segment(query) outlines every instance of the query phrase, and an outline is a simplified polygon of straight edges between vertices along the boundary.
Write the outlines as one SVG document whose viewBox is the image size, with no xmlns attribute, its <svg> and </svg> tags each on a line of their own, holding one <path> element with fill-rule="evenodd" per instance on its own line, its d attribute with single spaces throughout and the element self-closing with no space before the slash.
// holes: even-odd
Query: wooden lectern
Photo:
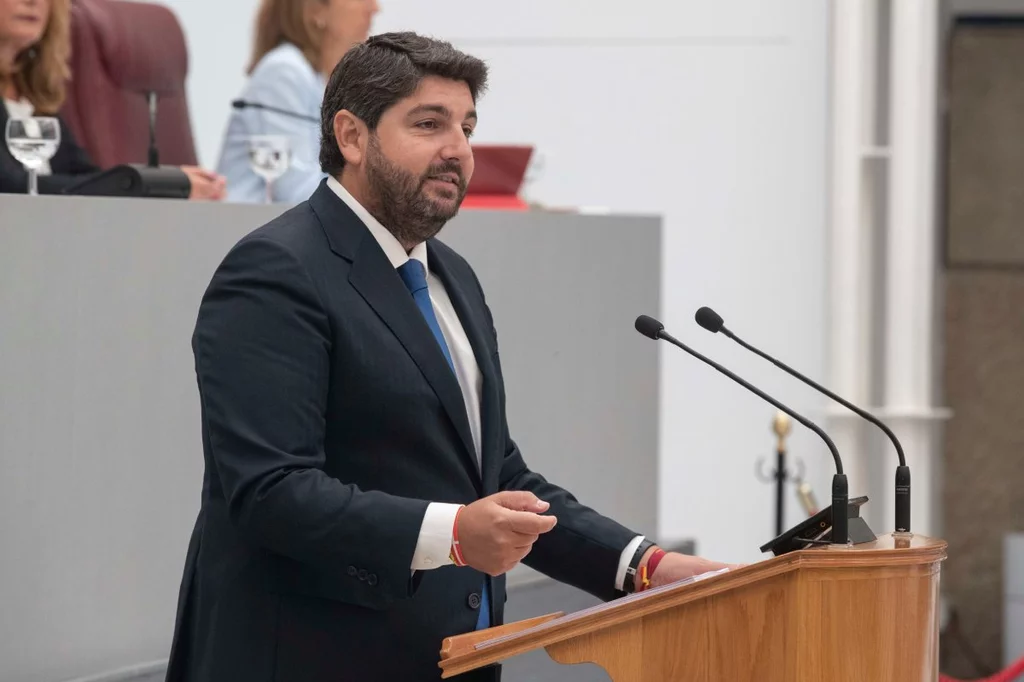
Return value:
<svg viewBox="0 0 1024 682">
<path fill-rule="evenodd" d="M 604 668 L 614 682 L 935 682 L 938 677 L 938 604 L 940 563 L 945 557 L 946 542 L 913 535 L 884 535 L 869 543 L 850 546 L 825 545 L 789 553 L 711 577 L 664 586 L 569 615 L 557 614 L 445 639 L 441 653 L 442 677 L 450 677 L 543 647 L 555 661 L 565 664 L 592 662 Z"/>
</svg>

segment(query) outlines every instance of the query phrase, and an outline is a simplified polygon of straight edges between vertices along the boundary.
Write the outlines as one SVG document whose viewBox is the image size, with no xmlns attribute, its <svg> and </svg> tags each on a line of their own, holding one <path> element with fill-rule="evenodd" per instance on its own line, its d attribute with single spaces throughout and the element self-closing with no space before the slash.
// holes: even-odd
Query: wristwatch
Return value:
<svg viewBox="0 0 1024 682">
<path fill-rule="evenodd" d="M 623 583 L 623 589 L 627 594 L 635 592 L 635 582 L 637 571 L 642 559 L 649 549 L 655 546 L 655 543 L 645 538 L 639 545 L 630 562 L 627 568 L 625 577 Z"/>
</svg>

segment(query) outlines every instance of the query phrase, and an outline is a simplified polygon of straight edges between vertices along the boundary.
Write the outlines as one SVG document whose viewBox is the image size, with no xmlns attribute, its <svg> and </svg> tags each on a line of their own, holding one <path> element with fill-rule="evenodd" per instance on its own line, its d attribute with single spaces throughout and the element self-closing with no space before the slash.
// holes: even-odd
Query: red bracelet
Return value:
<svg viewBox="0 0 1024 682">
<path fill-rule="evenodd" d="M 665 557 L 666 553 L 665 551 L 659 548 L 653 553 L 647 564 L 647 576 L 649 580 L 653 576 L 656 569 L 661 560 Z"/>
<path fill-rule="evenodd" d="M 641 568 L 641 575 L 640 586 L 637 591 L 644 591 L 650 587 L 650 581 L 653 576 L 655 570 L 662 559 L 667 552 L 657 547 L 653 552 L 646 565 Z"/>
<path fill-rule="evenodd" d="M 457 510 L 452 532 L 452 544 L 449 558 L 457 567 L 463 567 L 468 565 L 465 560 L 461 550 L 461 546 L 458 536 L 458 522 L 459 516 L 464 508 L 464 505 Z"/>
</svg>

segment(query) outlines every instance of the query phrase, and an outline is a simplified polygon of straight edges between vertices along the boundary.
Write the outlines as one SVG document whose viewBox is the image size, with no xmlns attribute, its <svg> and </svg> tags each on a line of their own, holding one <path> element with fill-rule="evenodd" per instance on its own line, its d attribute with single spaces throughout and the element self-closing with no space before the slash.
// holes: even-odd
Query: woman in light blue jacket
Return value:
<svg viewBox="0 0 1024 682">
<path fill-rule="evenodd" d="M 256 135 L 279 135 L 289 138 L 292 159 L 289 170 L 272 184 L 272 201 L 293 203 L 305 200 L 313 193 L 323 176 L 319 166 L 319 114 L 327 78 L 349 48 L 367 38 L 372 18 L 379 9 L 376 0 L 263 0 L 257 17 L 253 56 L 249 69 L 249 80 L 239 98 L 246 104 L 232 110 L 217 169 L 227 180 L 227 201 L 262 202 L 267 200 L 266 182 L 252 170 L 249 161 L 249 140 Z M 257 108 L 253 104 L 276 108 L 294 115 Z"/>
</svg>

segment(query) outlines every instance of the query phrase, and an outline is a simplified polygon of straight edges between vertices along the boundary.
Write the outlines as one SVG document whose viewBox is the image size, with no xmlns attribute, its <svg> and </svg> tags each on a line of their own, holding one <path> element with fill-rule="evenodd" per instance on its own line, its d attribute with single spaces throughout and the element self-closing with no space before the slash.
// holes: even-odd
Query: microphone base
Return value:
<svg viewBox="0 0 1024 682">
<path fill-rule="evenodd" d="M 85 196 L 140 197 L 157 198 L 187 199 L 191 190 L 191 183 L 187 175 L 178 167 L 164 166 L 153 168 L 138 164 L 122 164 L 97 173 L 86 176 L 66 187 L 63 194 Z"/>
<path fill-rule="evenodd" d="M 832 544 L 833 507 L 829 506 L 783 533 L 759 548 L 761 552 L 771 551 L 776 557 L 793 551 L 809 549 L 818 545 Z M 877 537 L 860 514 L 860 507 L 868 501 L 867 495 L 850 499 L 847 505 L 847 539 L 853 545 L 874 541 Z"/>
<path fill-rule="evenodd" d="M 849 543 L 855 545 L 873 541 L 877 539 L 876 535 L 870 528 L 863 517 L 858 516 L 848 518 L 848 539 Z"/>
</svg>

